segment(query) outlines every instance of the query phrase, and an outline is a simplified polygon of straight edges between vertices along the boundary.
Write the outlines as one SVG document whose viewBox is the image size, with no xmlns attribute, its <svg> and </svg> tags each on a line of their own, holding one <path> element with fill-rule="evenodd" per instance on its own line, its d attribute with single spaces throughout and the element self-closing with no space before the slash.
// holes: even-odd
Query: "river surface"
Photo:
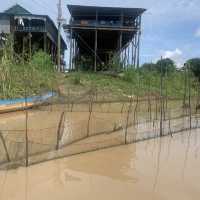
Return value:
<svg viewBox="0 0 200 200">
<path fill-rule="evenodd" d="M 96 200 L 166 200 L 176 199 L 177 200 L 200 200 L 200 129 L 194 131 L 167 137 L 159 138 L 133 144 L 82 154 L 75 156 L 42 163 L 25 168 L 19 168 L 14 170 L 4 171 L 0 171 L 0 200 Z"/>
</svg>

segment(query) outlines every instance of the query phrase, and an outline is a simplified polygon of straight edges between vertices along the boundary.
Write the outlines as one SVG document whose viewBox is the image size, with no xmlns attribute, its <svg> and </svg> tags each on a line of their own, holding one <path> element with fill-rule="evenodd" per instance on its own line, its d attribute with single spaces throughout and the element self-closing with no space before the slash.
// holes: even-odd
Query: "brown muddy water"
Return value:
<svg viewBox="0 0 200 200">
<path fill-rule="evenodd" d="M 166 137 L 149 140 L 137 143 L 79 155 L 68 158 L 54 160 L 25 168 L 19 168 L 14 170 L 4 171 L 0 171 L 0 200 L 64 200 L 68 199 L 73 200 L 130 200 L 134 199 L 147 200 L 166 200 L 170 199 L 193 200 L 199 200 L 200 196 L 200 140 L 199 129 L 191 132 L 185 132 L 177 134 L 172 137 Z"/>
</svg>

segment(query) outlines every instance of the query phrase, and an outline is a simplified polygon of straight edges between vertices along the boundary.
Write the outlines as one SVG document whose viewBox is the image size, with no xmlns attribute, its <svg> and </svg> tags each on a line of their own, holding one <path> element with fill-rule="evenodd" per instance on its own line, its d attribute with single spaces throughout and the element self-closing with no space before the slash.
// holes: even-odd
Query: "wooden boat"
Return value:
<svg viewBox="0 0 200 200">
<path fill-rule="evenodd" d="M 28 109 L 46 102 L 51 98 L 56 95 L 54 92 L 50 92 L 41 96 L 37 96 L 29 97 L 25 99 L 25 98 L 12 99 L 4 100 L 0 100 L 0 113 L 12 112 L 14 111 Z"/>
</svg>

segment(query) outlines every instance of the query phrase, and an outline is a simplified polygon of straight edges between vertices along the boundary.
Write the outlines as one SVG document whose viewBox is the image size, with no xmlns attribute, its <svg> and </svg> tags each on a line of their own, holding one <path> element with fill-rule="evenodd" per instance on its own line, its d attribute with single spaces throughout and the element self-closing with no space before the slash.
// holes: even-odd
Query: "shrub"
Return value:
<svg viewBox="0 0 200 200">
<path fill-rule="evenodd" d="M 123 80 L 128 81 L 126 82 L 136 83 L 137 79 L 137 74 L 138 76 L 137 72 L 138 73 L 135 69 L 129 69 L 126 71 L 124 71 L 123 78 Z"/>
<path fill-rule="evenodd" d="M 73 84 L 78 85 L 82 84 L 81 83 L 81 76 L 79 72 L 78 72 L 76 73 L 75 74 L 73 80 Z"/>
<path fill-rule="evenodd" d="M 53 72 L 54 70 L 54 66 L 52 61 L 50 55 L 49 55 L 46 53 L 42 51 L 39 51 L 35 53 L 32 58 L 30 62 L 30 65 L 36 69 L 42 71 L 49 72 Z"/>
</svg>

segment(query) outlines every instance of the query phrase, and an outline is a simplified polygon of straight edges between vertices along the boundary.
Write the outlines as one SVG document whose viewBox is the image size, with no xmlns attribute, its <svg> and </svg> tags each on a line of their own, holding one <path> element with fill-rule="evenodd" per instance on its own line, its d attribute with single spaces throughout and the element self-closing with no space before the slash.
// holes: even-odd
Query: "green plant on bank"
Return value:
<svg viewBox="0 0 200 200">
<path fill-rule="evenodd" d="M 92 58 L 91 57 L 81 56 L 77 61 L 76 65 L 77 69 L 76 70 L 88 71 L 92 70 L 93 64 Z"/>
<path fill-rule="evenodd" d="M 81 74 L 78 72 L 74 74 L 73 84 L 74 83 L 76 85 L 80 85 L 81 83 Z"/>
<path fill-rule="evenodd" d="M 39 94 L 42 92 L 51 90 L 57 87 L 55 71 L 54 70 L 54 66 L 51 61 L 51 57 L 45 53 L 41 51 L 35 53 L 30 60 L 25 61 L 23 57 L 14 53 L 12 47 L 12 41 L 9 37 L 4 45 L 4 47 L 0 61 L 0 99 L 23 97 L 25 96 L 25 94 L 29 96 Z"/>
<path fill-rule="evenodd" d="M 120 62 L 120 58 L 118 54 L 114 53 L 110 53 L 109 57 L 111 58 L 109 59 L 110 61 L 108 64 L 108 70 L 115 72 L 120 72 L 122 69 L 122 63 Z"/>
<path fill-rule="evenodd" d="M 139 70 L 134 69 L 130 69 L 124 71 L 116 77 L 106 75 L 101 73 L 85 72 L 80 72 L 82 71 L 77 72 L 69 73 L 65 80 L 64 84 L 71 88 L 74 92 L 76 89 L 82 92 L 90 88 L 95 85 L 98 91 L 109 91 L 111 95 L 120 97 L 124 96 L 137 95 L 143 96 L 154 95 L 160 96 L 160 86 L 161 74 L 157 71 L 151 71 L 147 72 L 141 69 Z M 164 75 L 163 80 L 163 90 L 164 88 L 163 94 L 171 98 L 183 98 L 185 90 L 184 89 L 184 72 L 180 70 L 181 71 L 175 71 L 172 73 L 167 74 L 169 75 Z M 196 82 L 197 84 L 197 79 L 192 75 L 191 80 L 192 84 L 191 89 L 191 95 L 194 96 L 197 91 Z M 77 87 L 78 84 L 81 87 Z"/>
</svg>

